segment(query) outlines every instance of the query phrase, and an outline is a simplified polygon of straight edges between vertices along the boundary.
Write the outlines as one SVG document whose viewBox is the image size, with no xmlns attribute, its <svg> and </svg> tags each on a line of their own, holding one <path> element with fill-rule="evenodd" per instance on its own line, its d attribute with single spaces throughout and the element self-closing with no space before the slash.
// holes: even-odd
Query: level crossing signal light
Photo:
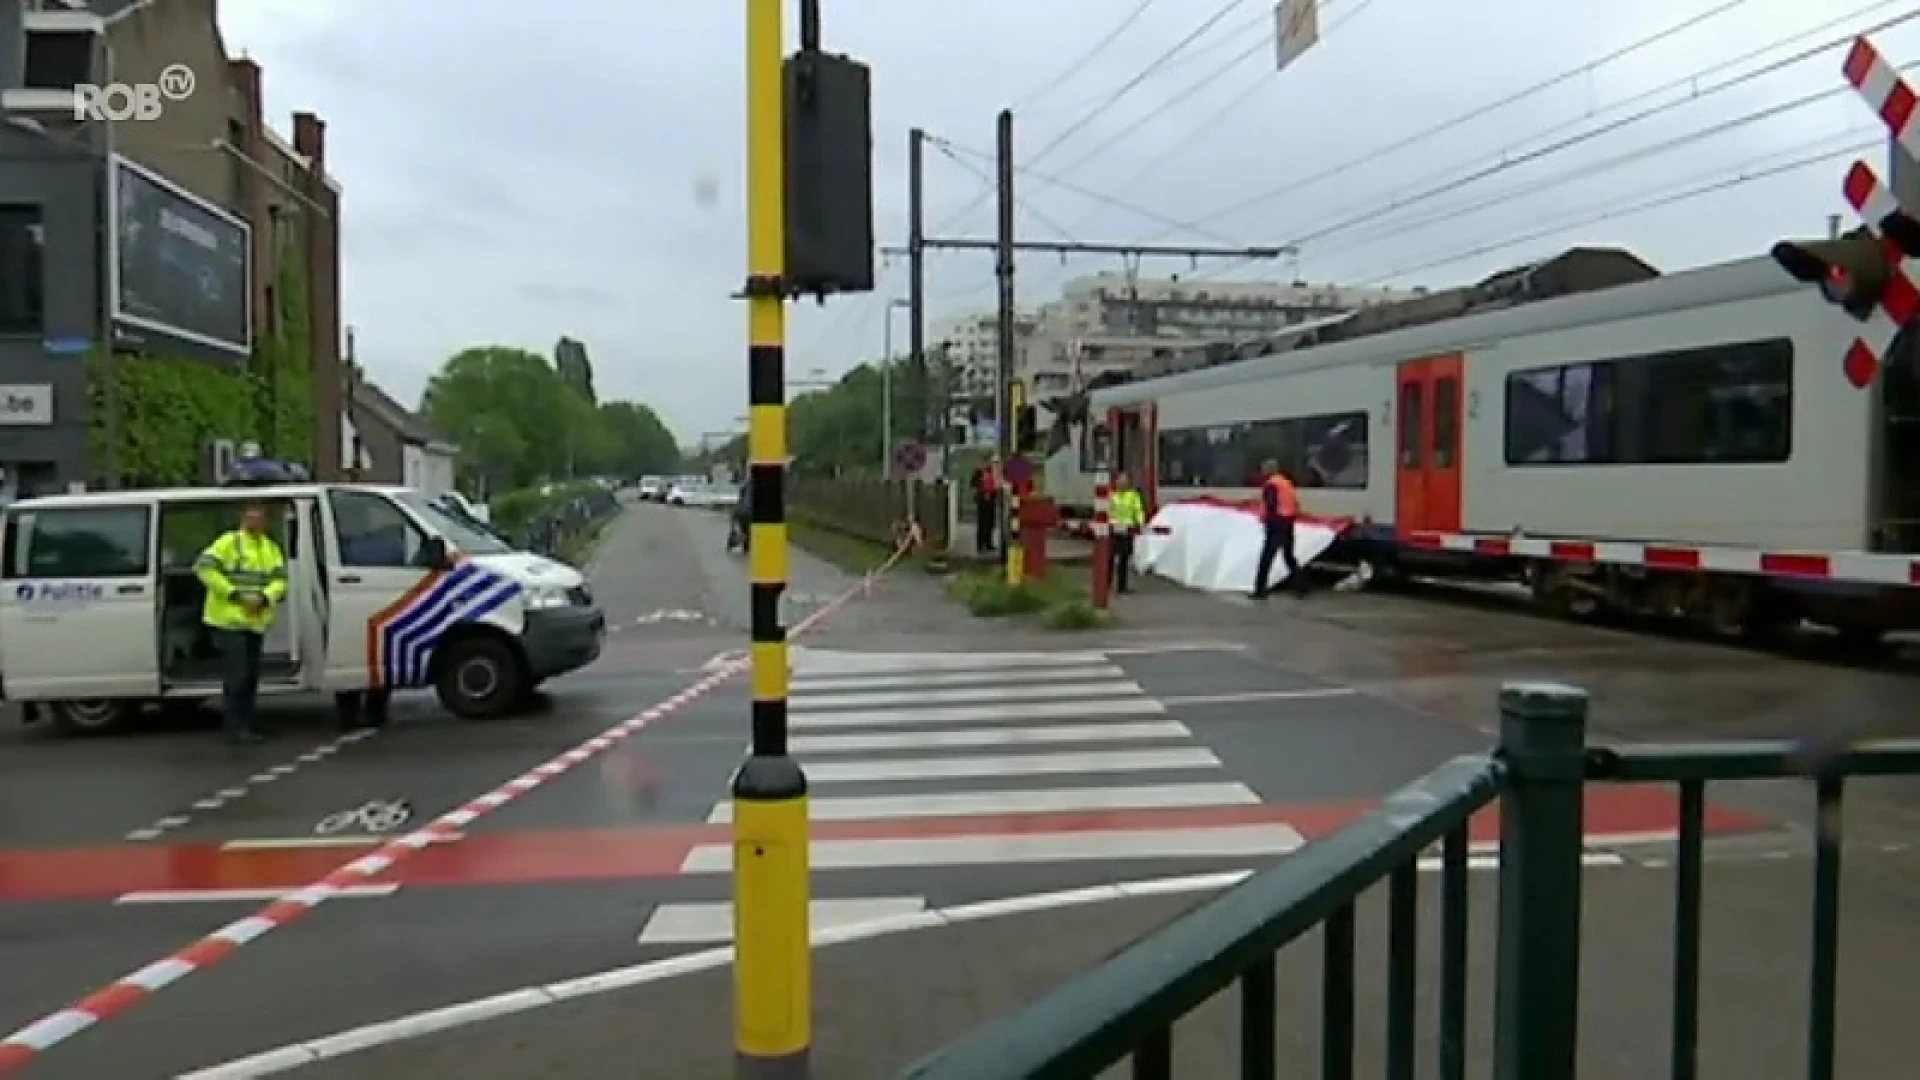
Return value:
<svg viewBox="0 0 1920 1080">
<path fill-rule="evenodd" d="M 1864 322 L 1871 318 L 1887 289 L 1900 256 L 1897 249 L 1889 251 L 1890 244 L 1865 226 L 1833 240 L 1810 242 L 1780 242 L 1770 251 L 1776 262 L 1796 280 L 1819 286 L 1825 298 L 1840 307 L 1856 320 Z M 1920 241 L 1920 229 L 1914 238 Z"/>
</svg>

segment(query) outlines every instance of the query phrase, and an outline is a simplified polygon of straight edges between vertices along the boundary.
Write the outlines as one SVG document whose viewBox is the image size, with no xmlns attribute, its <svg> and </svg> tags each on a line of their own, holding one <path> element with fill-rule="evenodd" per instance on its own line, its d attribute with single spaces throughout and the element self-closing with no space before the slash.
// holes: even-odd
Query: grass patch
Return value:
<svg viewBox="0 0 1920 1080">
<path fill-rule="evenodd" d="M 788 536 L 791 544 L 853 575 L 863 575 L 884 565 L 893 555 L 892 547 L 802 520 L 793 520 L 788 523 Z"/>
<path fill-rule="evenodd" d="M 1037 616 L 1039 624 L 1047 628 L 1065 631 L 1100 629 L 1114 625 L 1113 616 L 1095 609 L 1085 591 L 1070 578 L 1056 573 L 1043 580 L 1027 580 L 1016 586 L 1008 585 L 1002 568 L 987 568 L 955 576 L 947 584 L 948 595 L 978 618 L 1005 618 L 1019 616 Z"/>
</svg>

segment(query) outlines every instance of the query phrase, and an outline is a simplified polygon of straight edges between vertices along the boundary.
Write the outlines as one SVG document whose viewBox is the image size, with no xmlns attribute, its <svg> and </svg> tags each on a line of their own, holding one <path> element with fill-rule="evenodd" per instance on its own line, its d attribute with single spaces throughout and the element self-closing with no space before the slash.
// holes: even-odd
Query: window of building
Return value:
<svg viewBox="0 0 1920 1080">
<path fill-rule="evenodd" d="M 1507 376 L 1505 400 L 1505 460 L 1511 465 L 1775 463 L 1787 461 L 1792 451 L 1792 344 L 1787 339 L 1771 339 L 1519 371 Z"/>
<path fill-rule="evenodd" d="M 1361 489 L 1366 486 L 1368 471 L 1368 415 L 1362 411 L 1326 415 L 1277 419 L 1240 424 L 1162 431 L 1159 437 L 1159 485 L 1163 488 L 1225 488 L 1258 486 L 1261 463 L 1272 459 L 1303 488 Z"/>
<path fill-rule="evenodd" d="M 151 510 L 146 506 L 115 506 L 32 511 L 19 514 L 9 522 L 5 567 L 7 578 L 105 578 L 145 576 L 150 566 Z"/>
<path fill-rule="evenodd" d="M 40 208 L 33 206 L 0 206 L 0 333 L 41 334 L 44 330 L 44 230 Z"/>
</svg>

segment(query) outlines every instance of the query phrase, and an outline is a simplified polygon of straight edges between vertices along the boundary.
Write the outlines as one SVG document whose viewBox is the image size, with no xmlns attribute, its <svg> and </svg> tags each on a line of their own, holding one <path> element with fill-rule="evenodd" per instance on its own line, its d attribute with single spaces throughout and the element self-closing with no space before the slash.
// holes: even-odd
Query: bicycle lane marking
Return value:
<svg viewBox="0 0 1920 1080">
<path fill-rule="evenodd" d="M 421 826 L 338 868 L 305 887 L 290 891 L 252 915 L 233 921 L 168 956 L 148 964 L 60 1010 L 47 1015 L 0 1040 L 0 1073 L 15 1072 L 53 1047 L 132 1007 L 152 994 L 222 960 L 242 946 L 300 918 L 334 896 L 358 890 L 408 856 L 428 846 L 456 840 L 458 832 L 485 815 L 613 747 L 747 670 L 748 661 L 743 658 L 702 678 L 675 695 Z M 902 548 L 857 583 L 795 625 L 788 633 L 789 639 L 805 634 L 853 599 L 870 594 L 876 580 L 896 565 L 909 549 Z"/>
<path fill-rule="evenodd" d="M 367 728 L 345 733 L 315 745 L 287 761 L 260 769 L 242 781 L 227 786 L 195 801 L 188 807 L 158 818 L 149 824 L 126 833 L 124 839 L 130 842 L 145 842 L 161 838 L 165 833 L 185 827 L 196 819 L 224 808 L 308 766 L 317 765 L 354 744 L 377 735 L 379 729 Z"/>
</svg>

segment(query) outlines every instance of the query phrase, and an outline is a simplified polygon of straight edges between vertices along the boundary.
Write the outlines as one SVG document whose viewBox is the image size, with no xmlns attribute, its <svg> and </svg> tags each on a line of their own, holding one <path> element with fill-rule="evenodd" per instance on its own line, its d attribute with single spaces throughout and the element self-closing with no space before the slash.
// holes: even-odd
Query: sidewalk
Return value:
<svg viewBox="0 0 1920 1080">
<path fill-rule="evenodd" d="M 1204 898 L 1187 896 L 1137 899 L 925 930 L 816 950 L 814 1076 L 836 1080 L 881 1080 L 984 1021 L 1013 1010 Z M 407 1080 L 422 1076 L 521 1077 L 719 1077 L 731 1073 L 731 973 L 720 969 L 475 1024 L 329 1061 L 294 1074 L 316 1080 Z M 1708 865 L 1700 1020 L 1703 1075 L 1756 1080 L 1804 1076 L 1810 861 L 1798 859 Z M 1667 1074 L 1672 876 L 1665 870 L 1633 865 L 1587 871 L 1581 1076 L 1623 1080 Z M 1911 1022 L 1911 972 L 1920 958 L 1920 920 L 1913 919 L 1914 898 L 1887 856 L 1854 858 L 1843 891 L 1838 1075 L 1854 1080 L 1897 1080 L 1914 1075 L 1920 1028 Z M 1310 936 L 1281 955 L 1281 1061 L 1314 1061 L 1318 1055 L 1319 942 Z M 1229 991 L 1176 1028 L 1176 1074 L 1195 1078 L 1237 1074 L 1237 999 Z M 1358 1022 L 1360 1074 L 1379 1073 L 1384 989 L 1384 900 L 1377 889 L 1360 911 Z M 1468 1073 L 1485 1076 L 1491 1043 L 1494 877 L 1474 876 Z M 1423 1061 L 1434 1061 L 1438 877 L 1423 877 L 1419 1042 Z"/>
</svg>

